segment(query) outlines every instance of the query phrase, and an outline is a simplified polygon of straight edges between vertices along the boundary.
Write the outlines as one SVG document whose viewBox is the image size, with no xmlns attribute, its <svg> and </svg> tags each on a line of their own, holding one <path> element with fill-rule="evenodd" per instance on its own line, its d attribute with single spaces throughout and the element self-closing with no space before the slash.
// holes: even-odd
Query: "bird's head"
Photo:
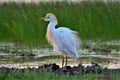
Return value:
<svg viewBox="0 0 120 80">
<path fill-rule="evenodd" d="M 41 18 L 40 19 L 40 20 L 49 21 L 55 23 L 57 26 L 58 22 L 56 16 L 52 13 L 47 13 L 45 17 Z"/>
</svg>

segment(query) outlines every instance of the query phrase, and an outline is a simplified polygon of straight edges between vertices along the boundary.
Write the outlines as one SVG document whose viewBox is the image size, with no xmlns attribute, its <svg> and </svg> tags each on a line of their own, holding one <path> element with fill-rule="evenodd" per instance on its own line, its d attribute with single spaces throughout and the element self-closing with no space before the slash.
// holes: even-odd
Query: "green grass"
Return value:
<svg viewBox="0 0 120 80">
<path fill-rule="evenodd" d="M 34 72 L 32 72 L 32 73 L 28 71 L 24 72 L 26 73 L 15 72 L 14 74 L 14 72 L 10 74 L 5 74 L 4 72 L 0 72 L 0 74 L 2 74 L 0 78 L 6 80 L 14 80 L 12 79 L 17 80 L 81 80 L 79 79 L 85 80 L 89 80 L 87 79 L 91 80 L 93 79 L 88 78 L 92 75 L 80 76 L 73 76 L 75 77 L 71 76 L 67 76 L 61 75 L 62 76 L 58 75 L 54 75 L 48 72 L 44 73 L 45 72 L 42 73 L 38 72 L 40 73 Z"/>
<path fill-rule="evenodd" d="M 0 71 L 0 79 L 3 80 L 102 80 L 104 79 L 99 79 L 95 78 L 97 75 L 97 73 L 94 73 L 93 75 L 93 73 L 82 75 L 71 76 L 67 75 L 58 75 L 52 74 L 49 72 L 37 72 L 35 71 L 31 72 L 27 70 L 23 73 L 21 72 L 17 72 L 15 71 L 14 73 L 14 71 L 10 73 L 7 73 Z M 120 74 L 116 73 L 112 74 L 111 72 L 110 76 L 111 78 L 120 79 Z"/>
<path fill-rule="evenodd" d="M 47 44 L 47 42 L 45 39 L 45 35 L 48 22 L 41 21 L 37 20 L 41 17 L 44 17 L 47 12 L 51 12 L 55 14 L 57 16 L 59 23 L 57 26 L 65 26 L 70 28 L 79 32 L 79 35 L 82 40 L 88 40 L 93 39 L 91 40 L 96 40 L 98 39 L 107 41 L 110 40 L 119 40 L 120 38 L 119 31 L 120 33 L 120 20 L 119 22 L 120 16 L 120 3 L 118 2 L 113 2 L 115 3 L 108 2 L 110 3 L 106 4 L 100 1 L 91 2 L 87 1 L 88 2 L 83 2 L 76 4 L 68 4 L 67 2 L 63 1 L 64 2 L 60 2 L 54 3 L 53 2 L 47 3 L 40 3 L 37 5 L 33 3 L 29 4 L 22 3 L 18 5 L 19 4 L 13 3 L 5 3 L 0 5 L 0 42 L 16 42 L 17 45 L 22 44 L 23 44 L 27 45 L 31 47 L 36 46 L 41 46 Z"/>
</svg>

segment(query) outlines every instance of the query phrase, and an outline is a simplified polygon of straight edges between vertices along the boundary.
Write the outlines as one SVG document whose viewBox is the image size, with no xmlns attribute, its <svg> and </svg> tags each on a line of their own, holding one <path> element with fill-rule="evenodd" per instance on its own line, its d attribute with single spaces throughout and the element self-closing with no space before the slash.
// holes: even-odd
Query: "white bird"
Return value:
<svg viewBox="0 0 120 80">
<path fill-rule="evenodd" d="M 71 56 L 77 59 L 78 57 L 77 47 L 79 46 L 80 42 L 80 40 L 78 36 L 77 37 L 77 32 L 69 29 L 69 28 L 62 27 L 56 28 L 55 27 L 58 23 L 56 16 L 52 13 L 47 13 L 45 17 L 41 18 L 40 19 L 40 20 L 49 21 L 49 25 L 48 23 L 46 37 L 49 43 L 53 45 L 55 51 L 56 51 L 62 55 L 62 69 L 64 66 L 64 57 L 66 57 L 65 68 L 67 65 L 67 55 L 73 55 Z"/>
</svg>

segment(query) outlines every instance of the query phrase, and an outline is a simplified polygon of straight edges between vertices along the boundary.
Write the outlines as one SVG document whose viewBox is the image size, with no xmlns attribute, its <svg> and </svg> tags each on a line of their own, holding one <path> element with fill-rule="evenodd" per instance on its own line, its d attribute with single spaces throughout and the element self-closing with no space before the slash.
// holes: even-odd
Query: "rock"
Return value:
<svg viewBox="0 0 120 80">
<path fill-rule="evenodd" d="M 83 74 L 85 73 L 85 67 L 81 65 L 83 64 L 78 64 L 78 68 L 82 75 Z"/>
<path fill-rule="evenodd" d="M 102 52 L 111 53 L 111 50 L 109 49 L 101 49 Z"/>
<path fill-rule="evenodd" d="M 76 75 L 80 75 L 80 71 L 76 70 L 74 70 L 70 72 L 69 75 L 73 76 Z"/>
<path fill-rule="evenodd" d="M 58 64 L 57 66 L 54 62 L 52 65 L 52 70 L 54 71 L 59 69 L 60 68 Z"/>
<path fill-rule="evenodd" d="M 57 66 L 54 62 L 53 64 L 45 64 L 41 67 L 39 67 L 39 69 L 42 68 L 42 69 L 46 69 L 48 71 L 55 71 L 59 69 L 60 68 L 58 64 Z"/>
<path fill-rule="evenodd" d="M 0 49 L 0 53 L 6 53 L 6 54 L 10 53 L 10 50 L 8 49 Z"/>
<path fill-rule="evenodd" d="M 92 62 L 92 66 L 87 66 L 86 69 L 86 73 L 95 72 L 101 73 L 102 71 L 102 67 L 100 66 L 96 63 L 93 64 Z"/>
<path fill-rule="evenodd" d="M 70 70 L 71 68 L 71 66 L 66 66 L 65 69 Z"/>
<path fill-rule="evenodd" d="M 57 70 L 52 73 L 57 74 L 62 75 L 63 73 L 62 69 L 61 68 Z"/>
<path fill-rule="evenodd" d="M 98 48 L 92 48 L 91 51 L 96 51 L 94 52 L 102 51 Z"/>
<path fill-rule="evenodd" d="M 43 66 L 44 68 L 48 68 L 50 66 L 48 64 L 44 64 Z"/>
<path fill-rule="evenodd" d="M 93 72 L 91 73 L 96 73 L 99 75 L 94 77 L 93 76 L 93 80 L 99 79 L 98 80 L 100 79 L 98 78 L 103 78 L 105 80 L 118 80 L 116 79 L 111 79 L 113 78 L 109 77 L 109 74 L 113 73 L 113 74 L 117 72 L 118 73 L 120 73 L 120 69 L 109 69 L 106 67 L 107 68 L 103 68 L 96 63 L 95 62 L 91 62 L 92 66 L 89 66 L 85 67 L 81 64 L 78 64 L 78 66 L 70 67 L 72 66 L 67 66 L 64 68 L 60 68 L 60 66 L 54 63 L 52 64 L 45 64 L 41 66 L 37 67 L 39 68 L 33 68 L 35 67 L 31 68 L 29 67 L 24 69 L 12 68 L 4 67 L 0 67 L 0 71 L 2 71 L 8 74 L 12 72 L 22 72 L 23 73 L 27 70 L 31 71 L 30 72 L 34 71 L 41 72 L 50 72 L 54 74 L 63 75 L 68 75 L 72 76 L 77 75 L 82 75 L 87 74 Z M 100 76 L 102 74 L 106 76 L 104 77 L 105 76 Z"/>
<path fill-rule="evenodd" d="M 36 55 L 29 52 L 23 51 L 22 51 L 20 52 L 19 52 L 12 57 L 14 57 L 27 58 L 34 58 L 35 56 Z"/>
<path fill-rule="evenodd" d="M 12 71 L 11 68 L 5 67 L 1 67 L 0 70 L 6 73 L 10 73 Z"/>
<path fill-rule="evenodd" d="M 110 54 L 111 52 L 111 50 L 109 49 L 103 49 L 97 48 L 93 48 L 88 51 L 90 52 L 95 52 L 97 54 Z"/>
</svg>

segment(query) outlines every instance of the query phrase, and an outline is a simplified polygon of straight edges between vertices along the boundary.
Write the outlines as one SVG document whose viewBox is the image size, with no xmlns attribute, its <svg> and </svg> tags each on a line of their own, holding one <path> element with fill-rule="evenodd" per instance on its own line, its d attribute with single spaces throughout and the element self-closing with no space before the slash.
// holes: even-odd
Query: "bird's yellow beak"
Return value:
<svg viewBox="0 0 120 80">
<path fill-rule="evenodd" d="M 45 18 L 44 16 L 43 18 L 39 18 L 39 20 L 44 20 Z"/>
</svg>

